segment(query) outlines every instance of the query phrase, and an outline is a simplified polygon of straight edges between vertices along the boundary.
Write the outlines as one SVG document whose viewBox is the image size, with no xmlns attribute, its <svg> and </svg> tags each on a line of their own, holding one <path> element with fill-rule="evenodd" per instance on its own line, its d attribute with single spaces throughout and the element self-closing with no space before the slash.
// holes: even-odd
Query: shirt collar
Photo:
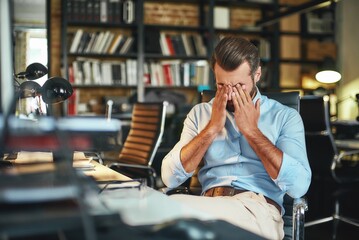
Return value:
<svg viewBox="0 0 359 240">
<path fill-rule="evenodd" d="M 256 91 L 257 89 L 255 97 L 252 99 L 253 103 L 255 104 L 257 100 L 261 98 L 261 94 L 257 86 L 256 87 Z"/>
</svg>

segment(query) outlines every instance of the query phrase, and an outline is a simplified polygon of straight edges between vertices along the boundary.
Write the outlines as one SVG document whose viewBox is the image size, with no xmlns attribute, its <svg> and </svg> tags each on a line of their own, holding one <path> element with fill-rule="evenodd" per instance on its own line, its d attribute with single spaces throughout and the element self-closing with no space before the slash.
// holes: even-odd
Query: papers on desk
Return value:
<svg viewBox="0 0 359 240">
<path fill-rule="evenodd" d="M 15 160 L 17 164 L 37 163 L 53 162 L 53 156 L 52 152 L 34 152 L 22 151 L 17 153 L 17 157 Z"/>
<path fill-rule="evenodd" d="M 114 190 L 121 189 L 138 189 L 139 191 L 146 186 L 146 179 L 135 179 L 131 180 L 113 181 L 100 181 L 98 185 L 100 189 L 100 193 L 102 193 L 104 191 Z"/>
<path fill-rule="evenodd" d="M 73 167 L 78 170 L 85 171 L 90 171 L 95 170 L 95 165 L 91 163 L 92 158 L 88 161 L 74 161 L 73 163 Z"/>
<path fill-rule="evenodd" d="M 53 162 L 53 156 L 52 152 L 34 152 L 22 151 L 17 153 L 17 157 L 15 160 L 16 164 L 25 164 L 44 163 L 49 163 Z M 95 165 L 91 163 L 92 159 L 91 157 L 87 158 L 83 152 L 74 152 L 73 157 L 73 167 L 78 170 L 86 171 L 90 171 L 95 169 Z"/>
</svg>

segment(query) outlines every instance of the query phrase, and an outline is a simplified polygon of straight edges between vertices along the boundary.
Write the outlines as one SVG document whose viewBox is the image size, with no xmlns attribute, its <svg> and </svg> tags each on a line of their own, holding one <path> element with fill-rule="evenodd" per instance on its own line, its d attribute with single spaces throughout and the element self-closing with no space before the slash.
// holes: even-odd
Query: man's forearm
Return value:
<svg viewBox="0 0 359 240">
<path fill-rule="evenodd" d="M 202 131 L 201 133 L 194 138 L 186 145 L 182 148 L 180 155 L 181 162 L 186 172 L 191 172 L 195 170 L 201 161 L 205 153 L 217 135 L 216 131 L 214 131 L 210 126 L 210 122 Z"/>
<path fill-rule="evenodd" d="M 246 136 L 245 136 L 249 144 L 260 159 L 271 178 L 276 179 L 279 173 L 280 169 L 282 163 L 283 155 L 282 151 L 272 144 L 268 138 L 258 129 L 258 130 L 251 133 Z"/>
</svg>

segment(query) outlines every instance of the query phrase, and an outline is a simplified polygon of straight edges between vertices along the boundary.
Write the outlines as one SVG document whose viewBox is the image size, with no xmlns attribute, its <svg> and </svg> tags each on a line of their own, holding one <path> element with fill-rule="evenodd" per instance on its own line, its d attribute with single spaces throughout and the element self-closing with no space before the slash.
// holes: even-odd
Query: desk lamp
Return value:
<svg viewBox="0 0 359 240">
<path fill-rule="evenodd" d="M 71 84 L 66 80 L 62 78 L 58 77 L 54 77 L 50 78 L 46 81 L 42 87 L 38 83 L 31 81 L 26 81 L 20 84 L 16 79 L 21 79 L 34 80 L 42 77 L 48 73 L 47 68 L 43 65 L 39 63 L 33 63 L 27 67 L 25 72 L 21 72 L 15 75 L 15 82 L 20 85 L 17 88 L 16 92 L 19 98 L 26 98 L 31 97 L 42 96 L 43 101 L 48 104 L 53 104 L 62 102 L 69 98 L 73 93 L 73 89 Z"/>
<path fill-rule="evenodd" d="M 334 58 L 326 57 L 323 62 L 322 66 L 321 66 L 319 71 L 315 76 L 316 80 L 322 83 L 333 83 L 337 82 L 341 79 L 341 75 L 337 70 L 335 66 L 335 63 L 333 59 Z"/>
</svg>

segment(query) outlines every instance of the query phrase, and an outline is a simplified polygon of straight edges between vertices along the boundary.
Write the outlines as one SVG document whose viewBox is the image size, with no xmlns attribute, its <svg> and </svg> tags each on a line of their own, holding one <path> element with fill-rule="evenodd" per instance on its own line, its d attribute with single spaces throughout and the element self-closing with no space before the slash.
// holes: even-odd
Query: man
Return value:
<svg viewBox="0 0 359 240">
<path fill-rule="evenodd" d="M 200 103 L 192 109 L 186 118 L 180 140 L 162 161 L 162 177 L 164 184 L 170 188 L 176 187 L 192 176 L 202 159 L 204 164 L 199 173 L 199 179 L 203 189 L 202 196 L 188 196 L 178 195 L 173 198 L 186 202 L 192 206 L 208 212 L 220 219 L 226 220 L 234 224 L 270 239 L 282 239 L 284 235 L 282 215 L 284 211 L 282 205 L 285 192 L 295 198 L 303 196 L 308 189 L 311 178 L 311 172 L 306 153 L 303 123 L 299 114 L 296 110 L 283 105 L 262 95 L 256 87 L 261 75 L 260 59 L 257 48 L 246 39 L 234 37 L 225 37 L 216 46 L 212 59 L 212 67 L 215 76 L 217 89 L 215 97 L 208 103 Z"/>
</svg>

